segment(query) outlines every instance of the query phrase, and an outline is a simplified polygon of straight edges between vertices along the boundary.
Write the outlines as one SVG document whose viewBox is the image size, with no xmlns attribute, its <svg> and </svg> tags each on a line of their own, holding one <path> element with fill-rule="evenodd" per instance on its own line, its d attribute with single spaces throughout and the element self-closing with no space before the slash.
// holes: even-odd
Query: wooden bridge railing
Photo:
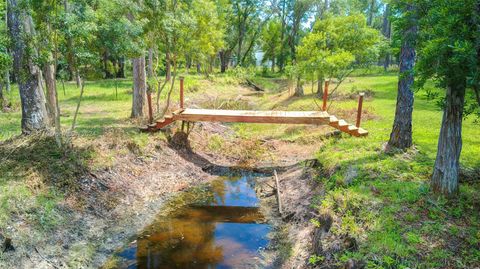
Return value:
<svg viewBox="0 0 480 269">
<path fill-rule="evenodd" d="M 356 120 L 356 127 L 359 128 L 361 123 L 364 97 L 364 93 L 360 93 L 359 95 L 357 111 Z M 180 75 L 179 79 L 180 85 L 179 100 L 179 104 L 180 110 L 185 110 L 184 103 L 184 77 Z M 323 99 L 322 110 L 327 112 L 329 89 L 330 80 L 326 80 L 324 87 Z M 150 88 L 147 91 L 147 97 L 149 112 L 149 122 L 151 123 L 153 122 L 151 92 Z"/>
<path fill-rule="evenodd" d="M 363 104 L 364 97 L 364 93 L 363 92 L 359 94 L 358 104 L 357 111 L 356 123 L 356 127 L 360 127 L 361 120 L 362 116 Z M 327 112 L 328 101 L 329 89 L 330 80 L 325 80 L 324 88 L 323 99 L 322 110 L 325 112 Z"/>
</svg>

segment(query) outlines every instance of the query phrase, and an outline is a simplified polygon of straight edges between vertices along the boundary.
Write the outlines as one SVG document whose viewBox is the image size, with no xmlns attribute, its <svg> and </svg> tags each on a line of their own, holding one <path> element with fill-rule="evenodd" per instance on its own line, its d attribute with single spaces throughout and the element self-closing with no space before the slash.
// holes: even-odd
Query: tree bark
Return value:
<svg viewBox="0 0 480 269">
<path fill-rule="evenodd" d="M 103 54 L 103 60 L 102 58 L 103 63 L 103 67 L 105 75 L 105 79 L 109 79 L 113 78 L 113 74 L 110 71 L 108 67 L 109 58 L 109 54 L 107 50 L 105 50 Z M 112 64 L 114 64 L 113 62 Z"/>
<path fill-rule="evenodd" d="M 55 137 L 57 145 L 60 147 L 62 146 L 61 130 L 60 119 L 60 109 L 58 103 L 58 96 L 55 77 L 55 66 L 51 63 L 46 63 L 44 66 L 44 77 L 46 86 L 47 100 L 47 110 L 50 123 L 54 125 L 55 131 Z"/>
<path fill-rule="evenodd" d="M 457 82 L 447 86 L 446 99 L 439 139 L 436 159 L 431 183 L 432 189 L 435 193 L 442 194 L 446 196 L 454 196 L 458 191 L 459 160 L 462 147 L 462 136 L 461 138 L 463 111 L 466 87 L 465 82 Z"/>
<path fill-rule="evenodd" d="M 56 97 L 56 85 L 54 68 L 53 64 L 47 62 L 44 66 L 43 71 L 46 87 L 46 93 L 47 97 L 46 101 L 47 107 L 47 111 L 50 123 L 54 124 L 55 122 L 57 108 L 56 106 L 57 102 Z"/>
<path fill-rule="evenodd" d="M 146 80 L 145 61 L 145 57 L 143 56 L 136 58 L 132 60 L 133 70 L 133 100 L 131 118 L 140 118 L 146 115 L 146 108 L 147 110 L 146 101 Z"/>
<path fill-rule="evenodd" d="M 38 66 L 33 61 L 35 50 L 31 48 L 30 39 L 34 33 L 33 24 L 29 22 L 29 15 L 18 5 L 17 0 L 8 0 L 8 28 L 12 43 L 13 65 L 16 76 L 20 94 L 22 110 L 22 132 L 25 134 L 44 129 L 48 126 L 48 118 L 45 103 L 45 98 L 41 86 L 41 72 Z"/>
<path fill-rule="evenodd" d="M 304 96 L 304 92 L 300 77 L 297 77 L 297 80 L 295 90 L 294 96 L 301 97 L 299 96 Z"/>
<path fill-rule="evenodd" d="M 228 68 L 228 64 L 230 56 L 230 52 L 227 50 L 221 50 L 219 53 L 220 62 L 221 68 L 221 73 L 225 73 Z"/>
<path fill-rule="evenodd" d="M 118 67 L 116 75 L 117 78 L 125 78 L 125 70 L 124 72 L 125 66 L 125 59 L 122 57 L 121 56 L 118 60 Z"/>
<path fill-rule="evenodd" d="M 403 149 L 408 148 L 412 146 L 412 117 L 414 98 L 412 88 L 414 81 L 413 69 L 415 64 L 416 52 L 414 47 L 417 31 L 416 19 L 412 18 L 409 24 L 402 36 L 402 42 L 400 56 L 400 69 L 395 117 L 392 131 L 388 142 L 388 146 Z M 408 11 L 412 11 L 414 7 L 410 4 L 407 9 Z"/>
<path fill-rule="evenodd" d="M 317 81 L 317 97 L 322 98 L 323 96 L 324 91 L 323 86 L 324 82 L 324 78 L 319 77 Z"/>
</svg>

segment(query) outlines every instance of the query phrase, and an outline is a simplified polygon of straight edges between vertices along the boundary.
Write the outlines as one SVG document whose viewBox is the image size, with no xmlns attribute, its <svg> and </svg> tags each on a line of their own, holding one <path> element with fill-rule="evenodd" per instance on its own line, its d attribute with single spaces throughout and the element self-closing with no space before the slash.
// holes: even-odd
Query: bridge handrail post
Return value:
<svg viewBox="0 0 480 269">
<path fill-rule="evenodd" d="M 359 94 L 358 104 L 357 113 L 356 127 L 359 128 L 360 126 L 362 114 L 363 104 L 364 94 L 363 92 Z"/>
<path fill-rule="evenodd" d="M 180 84 L 180 98 L 179 96 L 180 100 L 179 100 L 180 102 L 180 109 L 184 109 L 184 78 L 182 75 L 180 78 L 179 76 Z"/>
<path fill-rule="evenodd" d="M 329 80 L 325 80 L 325 83 L 323 97 L 323 103 L 322 110 L 325 111 L 327 110 L 328 92 L 329 82 Z"/>
</svg>

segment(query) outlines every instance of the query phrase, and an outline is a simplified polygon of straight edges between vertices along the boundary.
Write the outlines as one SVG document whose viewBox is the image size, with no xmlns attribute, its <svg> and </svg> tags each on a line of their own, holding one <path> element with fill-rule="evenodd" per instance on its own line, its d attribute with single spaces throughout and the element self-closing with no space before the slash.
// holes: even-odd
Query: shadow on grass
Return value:
<svg viewBox="0 0 480 269">
<path fill-rule="evenodd" d="M 86 117 L 86 118 L 79 119 L 76 129 L 75 129 L 77 133 L 81 135 L 94 136 L 98 136 L 104 133 L 105 129 L 111 128 L 120 124 L 125 124 L 125 120 L 111 117 L 98 117 L 90 118 Z"/>
<path fill-rule="evenodd" d="M 87 82 L 86 87 L 99 87 L 108 89 L 115 90 L 115 80 L 113 79 L 102 79 L 104 80 L 100 80 L 89 82 Z M 123 88 L 127 88 L 129 89 L 132 87 L 132 83 L 131 79 L 119 79 L 118 78 L 117 83 L 119 89 Z"/>
<path fill-rule="evenodd" d="M 87 162 L 91 159 L 94 151 L 90 148 L 69 147 L 63 148 L 57 147 L 54 137 L 42 135 L 32 135 L 31 137 L 19 136 L 0 144 L 0 172 L 3 178 L 8 181 L 15 180 L 24 180 L 32 175 L 37 178 L 48 187 L 53 187 L 59 190 L 71 192 L 79 191 L 80 186 L 78 180 L 82 176 L 88 173 L 88 166 Z"/>
<path fill-rule="evenodd" d="M 88 93 L 88 89 L 87 88 L 85 94 L 82 98 L 82 102 L 87 102 L 91 101 L 100 102 L 112 102 L 129 100 L 131 97 L 131 93 L 130 92 L 123 89 L 119 89 L 118 97 L 117 98 L 115 92 L 114 88 L 111 92 L 107 93 L 97 94 L 92 94 Z M 61 101 L 64 102 L 70 102 L 77 103 L 79 98 L 79 96 L 72 96 Z"/>
</svg>

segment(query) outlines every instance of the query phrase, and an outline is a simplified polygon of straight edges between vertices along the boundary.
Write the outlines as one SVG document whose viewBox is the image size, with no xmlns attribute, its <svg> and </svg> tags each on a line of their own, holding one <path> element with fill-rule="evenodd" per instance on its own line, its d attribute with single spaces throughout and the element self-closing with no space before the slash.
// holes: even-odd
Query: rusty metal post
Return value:
<svg viewBox="0 0 480 269">
<path fill-rule="evenodd" d="M 146 87 L 148 87 L 147 94 L 148 109 L 149 123 L 152 124 L 153 122 L 153 115 L 152 102 L 151 91 L 149 86 Z"/>
<path fill-rule="evenodd" d="M 325 83 L 323 97 L 323 103 L 322 110 L 325 111 L 327 110 L 328 92 L 329 82 L 329 80 L 325 80 Z"/>
<path fill-rule="evenodd" d="M 180 109 L 184 109 L 184 77 L 181 77 L 179 78 L 180 82 Z"/>
<path fill-rule="evenodd" d="M 364 93 L 360 93 L 359 95 L 358 104 L 357 114 L 356 127 L 360 127 L 361 120 L 362 114 L 363 105 Z"/>
</svg>

